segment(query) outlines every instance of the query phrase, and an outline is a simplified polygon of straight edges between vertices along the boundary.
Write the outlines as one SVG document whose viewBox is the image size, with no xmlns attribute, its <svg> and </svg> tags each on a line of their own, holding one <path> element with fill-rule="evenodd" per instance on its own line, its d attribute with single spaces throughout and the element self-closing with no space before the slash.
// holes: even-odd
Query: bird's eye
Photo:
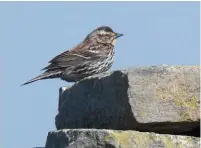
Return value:
<svg viewBox="0 0 201 148">
<path fill-rule="evenodd" d="M 109 38 L 111 36 L 107 35 L 106 34 L 106 38 Z"/>
</svg>

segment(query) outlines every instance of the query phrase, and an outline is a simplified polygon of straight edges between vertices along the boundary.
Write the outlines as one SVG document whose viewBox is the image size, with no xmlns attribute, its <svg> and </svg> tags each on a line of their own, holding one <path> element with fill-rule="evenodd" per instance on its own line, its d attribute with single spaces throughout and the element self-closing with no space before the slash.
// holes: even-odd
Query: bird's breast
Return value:
<svg viewBox="0 0 201 148">
<path fill-rule="evenodd" d="M 101 73 L 106 71 L 110 69 L 114 61 L 114 49 L 112 46 L 108 51 L 107 56 L 106 54 L 105 58 L 100 59 L 97 63 L 98 74 L 99 73 Z"/>
</svg>

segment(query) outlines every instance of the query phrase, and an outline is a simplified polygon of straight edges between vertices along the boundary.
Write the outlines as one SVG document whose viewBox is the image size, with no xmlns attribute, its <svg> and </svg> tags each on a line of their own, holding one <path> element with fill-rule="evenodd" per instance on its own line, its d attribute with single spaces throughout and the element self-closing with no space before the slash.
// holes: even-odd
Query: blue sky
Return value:
<svg viewBox="0 0 201 148">
<path fill-rule="evenodd" d="M 26 86 L 20 87 L 21 84 L 41 73 L 40 69 L 44 68 L 49 60 L 58 54 L 73 47 L 84 39 L 88 33 L 97 27 L 103 25 L 107 25 L 112 27 L 114 31 L 125 34 L 118 41 L 115 50 L 115 61 L 111 70 L 119 69 L 128 67 L 156 65 L 166 64 L 171 65 L 199 65 L 199 55 L 200 37 L 199 2 L 0 2 L 0 58 L 1 82 L 0 105 L 0 115 L 1 119 L 0 128 L 0 147 L 7 148 L 29 148 L 37 146 L 44 146 L 46 141 L 46 137 L 49 131 L 55 130 L 55 117 L 57 113 L 59 88 L 62 86 L 72 85 L 74 83 L 68 83 L 58 79 L 39 81 Z"/>
</svg>

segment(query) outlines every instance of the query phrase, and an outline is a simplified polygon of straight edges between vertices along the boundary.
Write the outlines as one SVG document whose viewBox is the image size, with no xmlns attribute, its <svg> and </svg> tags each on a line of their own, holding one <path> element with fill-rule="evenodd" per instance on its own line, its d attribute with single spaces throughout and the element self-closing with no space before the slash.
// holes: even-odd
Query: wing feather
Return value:
<svg viewBox="0 0 201 148">
<path fill-rule="evenodd" d="M 76 67 L 88 62 L 89 61 L 95 61 L 96 59 L 101 57 L 101 55 L 98 51 L 97 53 L 98 50 L 99 52 L 101 47 L 97 46 L 97 44 L 95 45 L 91 44 L 88 42 L 83 42 L 76 47 L 70 50 L 64 52 L 55 57 L 51 60 L 49 62 L 50 64 L 46 67 L 41 70 L 49 70 L 62 68 L 75 67 Z"/>
</svg>

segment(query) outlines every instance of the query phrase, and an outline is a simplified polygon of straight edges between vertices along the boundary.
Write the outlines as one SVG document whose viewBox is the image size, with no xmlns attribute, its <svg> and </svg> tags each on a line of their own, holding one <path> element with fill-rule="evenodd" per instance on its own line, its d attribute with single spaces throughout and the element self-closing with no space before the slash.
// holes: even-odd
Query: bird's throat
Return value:
<svg viewBox="0 0 201 148">
<path fill-rule="evenodd" d="M 116 39 L 115 38 L 112 42 L 112 44 L 114 47 L 116 43 Z"/>
</svg>

